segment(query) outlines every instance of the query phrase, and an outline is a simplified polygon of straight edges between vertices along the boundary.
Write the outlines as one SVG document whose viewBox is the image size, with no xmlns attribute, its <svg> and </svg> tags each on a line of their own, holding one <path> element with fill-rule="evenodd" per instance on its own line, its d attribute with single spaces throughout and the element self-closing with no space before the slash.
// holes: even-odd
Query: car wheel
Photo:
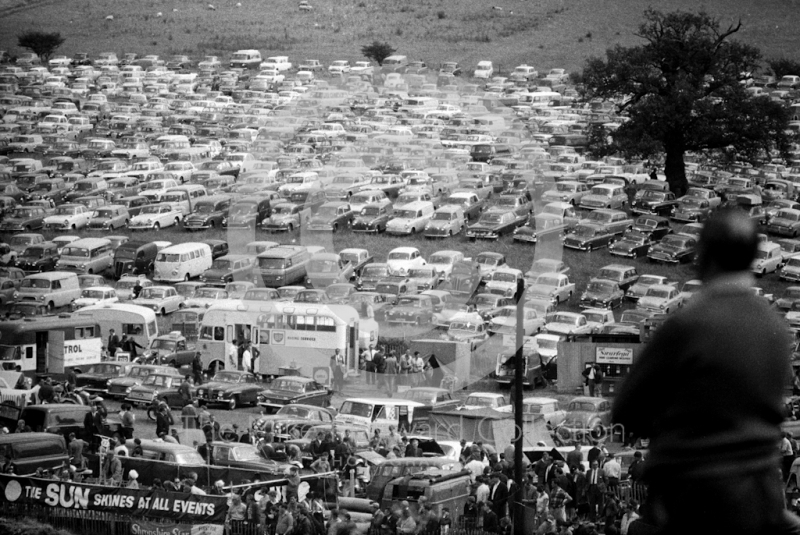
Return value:
<svg viewBox="0 0 800 535">
<path fill-rule="evenodd" d="M 77 229 L 76 225 L 74 223 L 71 227 L 71 231 L 72 229 L 73 231 Z"/>
<path fill-rule="evenodd" d="M 31 229 L 30 225 L 26 225 L 25 229 L 27 233 L 31 231 Z"/>
<path fill-rule="evenodd" d="M 190 277 L 188 273 L 187 272 L 184 276 L 184 281 L 187 282 L 190 280 Z"/>
<path fill-rule="evenodd" d="M 180 224 L 180 220 L 177 216 L 174 220 L 174 225 L 176 225 L 176 226 Z"/>
<path fill-rule="evenodd" d="M 210 221 L 210 228 L 215 228 L 215 223 L 212 219 L 212 221 Z"/>
<path fill-rule="evenodd" d="M 129 221 L 130 220 L 126 219 L 123 224 L 120 228 L 124 227 L 128 227 L 129 223 Z"/>
<path fill-rule="evenodd" d="M 160 230 L 160 225 L 157 221 L 153 226 L 153 230 L 156 231 Z"/>
<path fill-rule="evenodd" d="M 228 403 L 228 409 L 230 410 L 234 410 L 237 408 L 238 402 L 238 397 L 234 395 Z"/>
<path fill-rule="evenodd" d="M 165 308 L 162 307 L 160 311 L 160 313 L 162 316 L 166 316 L 166 312 Z"/>
<path fill-rule="evenodd" d="M 293 232 L 294 228 L 293 224 L 291 223 L 289 223 L 287 228 L 288 230 L 288 232 Z"/>
<path fill-rule="evenodd" d="M 338 224 L 336 223 L 334 223 L 332 227 L 332 231 L 333 233 L 337 232 L 338 228 Z"/>
<path fill-rule="evenodd" d="M 151 407 L 147 409 L 147 413 L 148 419 L 152 421 L 156 421 L 156 413 L 155 409 Z"/>
<path fill-rule="evenodd" d="M 593 246 L 594 245 L 590 244 L 588 245 L 587 246 L 587 252 L 592 252 L 593 250 Z"/>
<path fill-rule="evenodd" d="M 47 305 L 47 309 L 50 313 L 51 312 L 54 310 L 55 306 L 53 301 L 49 301 Z"/>
</svg>

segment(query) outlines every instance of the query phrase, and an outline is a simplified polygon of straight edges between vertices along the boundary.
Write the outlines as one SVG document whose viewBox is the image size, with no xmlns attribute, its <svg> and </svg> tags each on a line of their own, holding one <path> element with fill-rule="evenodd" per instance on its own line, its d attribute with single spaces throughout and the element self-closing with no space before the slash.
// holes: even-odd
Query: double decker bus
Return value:
<svg viewBox="0 0 800 535">
<path fill-rule="evenodd" d="M 240 343 L 246 339 L 258 347 L 260 354 L 258 373 L 269 375 L 284 375 L 288 368 L 327 384 L 330 358 L 338 347 L 346 356 L 348 372 L 357 370 L 359 349 L 378 342 L 378 325 L 376 320 L 361 318 L 355 308 L 347 305 L 316 304 L 273 301 L 261 302 L 229 301 L 212 305 L 206 312 L 203 318 L 198 342 L 205 368 L 215 370 L 224 369 L 227 364 L 227 352 L 234 340 Z"/>
<path fill-rule="evenodd" d="M 0 325 L 0 369 L 14 371 L 18 365 L 26 375 L 42 374 L 46 373 L 63 374 L 66 368 L 83 367 L 100 362 L 103 351 L 103 341 L 99 324 L 90 316 L 62 314 L 57 316 L 47 316 L 3 321 Z"/>
</svg>

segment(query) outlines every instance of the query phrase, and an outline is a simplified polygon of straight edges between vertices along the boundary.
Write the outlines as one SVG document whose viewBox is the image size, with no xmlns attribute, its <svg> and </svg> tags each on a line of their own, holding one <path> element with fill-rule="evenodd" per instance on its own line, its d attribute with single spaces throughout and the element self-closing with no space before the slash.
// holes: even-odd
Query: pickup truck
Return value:
<svg viewBox="0 0 800 535">
<path fill-rule="evenodd" d="M 633 226 L 633 219 L 629 217 L 624 211 L 608 209 L 599 209 L 588 213 L 586 218 L 582 219 L 579 223 L 592 223 L 602 226 L 604 230 L 613 235 L 620 236 L 627 230 Z"/>
</svg>

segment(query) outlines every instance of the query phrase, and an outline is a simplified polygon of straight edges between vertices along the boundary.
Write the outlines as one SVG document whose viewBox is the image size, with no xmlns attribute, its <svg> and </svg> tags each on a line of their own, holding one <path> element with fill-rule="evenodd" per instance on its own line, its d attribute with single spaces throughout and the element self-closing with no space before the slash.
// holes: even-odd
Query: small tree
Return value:
<svg viewBox="0 0 800 535">
<path fill-rule="evenodd" d="M 800 75 L 800 63 L 794 60 L 783 58 L 774 58 L 767 61 L 769 66 L 775 75 L 776 79 L 779 80 L 786 75 Z"/>
<path fill-rule="evenodd" d="M 19 47 L 28 49 L 37 54 L 43 63 L 46 63 L 58 47 L 64 43 L 65 39 L 58 33 L 49 33 L 37 31 L 28 31 L 18 36 L 18 45 Z"/>
<path fill-rule="evenodd" d="M 376 61 L 378 65 L 382 65 L 384 60 L 395 52 L 397 50 L 386 42 L 380 42 L 376 40 L 372 43 L 361 48 L 362 54 L 369 59 Z"/>
</svg>

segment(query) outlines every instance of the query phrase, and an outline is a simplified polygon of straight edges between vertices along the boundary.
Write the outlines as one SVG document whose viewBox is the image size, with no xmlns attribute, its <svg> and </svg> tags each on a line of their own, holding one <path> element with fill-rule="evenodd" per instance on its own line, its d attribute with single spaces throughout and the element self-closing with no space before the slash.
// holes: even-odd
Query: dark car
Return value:
<svg viewBox="0 0 800 535">
<path fill-rule="evenodd" d="M 471 239 L 497 239 L 506 234 L 512 234 L 514 230 L 520 226 L 524 225 L 527 219 L 527 215 L 521 216 L 511 211 L 507 212 L 495 212 L 483 214 L 479 220 L 467 228 L 466 236 Z"/>
<path fill-rule="evenodd" d="M 564 240 L 564 247 L 586 251 L 591 251 L 595 249 L 608 246 L 615 238 L 615 235 L 604 225 L 592 223 L 579 223 L 573 232 L 567 235 Z"/>
<path fill-rule="evenodd" d="M 44 227 L 44 218 L 49 216 L 42 206 L 22 206 L 16 207 L 12 213 L 5 217 L 0 225 L 0 231 L 5 232 L 29 232 L 33 230 L 38 230 Z"/>
<path fill-rule="evenodd" d="M 356 286 L 359 291 L 374 291 L 378 283 L 383 281 L 389 277 L 389 269 L 387 263 L 374 263 L 364 266 L 356 280 Z"/>
<path fill-rule="evenodd" d="M 478 162 L 487 162 L 493 159 L 497 154 L 496 147 L 492 144 L 477 144 L 472 147 L 470 151 L 470 155 L 473 161 Z"/>
<path fill-rule="evenodd" d="M 312 426 L 332 423 L 335 414 L 330 410 L 320 406 L 304 404 L 289 404 L 281 407 L 276 413 L 259 417 L 253 424 L 253 430 L 261 431 L 271 430 L 276 441 L 301 438 Z"/>
<path fill-rule="evenodd" d="M 653 241 L 658 241 L 666 235 L 672 232 L 669 220 L 665 217 L 654 215 L 641 215 L 635 219 L 632 227 L 632 230 L 642 233 L 648 234 Z"/>
<path fill-rule="evenodd" d="M 712 207 L 709 200 L 700 197 L 684 196 L 679 200 L 672 213 L 671 218 L 674 221 L 686 223 L 693 222 L 703 222 L 708 218 L 712 211 Z"/>
<path fill-rule="evenodd" d="M 674 263 L 689 262 L 693 260 L 696 252 L 697 240 L 695 236 L 679 234 L 673 234 L 665 236 L 659 243 L 652 246 L 647 256 L 652 262 Z"/>
<path fill-rule="evenodd" d="M 385 231 L 387 223 L 393 216 L 393 211 L 391 205 L 371 204 L 364 207 L 358 215 L 354 219 L 351 228 L 353 232 L 379 233 Z"/>
<path fill-rule="evenodd" d="M 273 476 L 282 475 L 290 465 L 285 463 L 279 463 L 274 460 L 263 457 L 256 446 L 248 443 L 220 441 L 215 441 L 211 443 L 212 451 L 212 464 L 216 466 L 226 466 L 226 467 L 256 470 L 269 476 Z"/>
<path fill-rule="evenodd" d="M 136 195 L 135 196 L 125 197 L 116 200 L 115 204 L 121 205 L 126 207 L 131 218 L 139 214 L 144 206 L 151 204 L 151 201 L 147 196 Z"/>
<path fill-rule="evenodd" d="M 17 257 L 16 266 L 27 274 L 53 271 L 60 257 L 57 244 L 52 242 L 44 242 L 27 247 L 23 253 Z"/>
<path fill-rule="evenodd" d="M 385 318 L 388 323 L 398 323 L 422 325 L 433 325 L 434 305 L 430 295 L 407 295 L 399 297 L 397 304 L 386 311 Z"/>
<path fill-rule="evenodd" d="M 670 191 L 660 191 L 648 189 L 641 192 L 641 196 L 634 200 L 631 206 L 631 211 L 636 214 L 649 214 L 667 216 L 672 212 L 673 207 L 677 205 L 677 200 L 675 194 Z"/>
<path fill-rule="evenodd" d="M 325 192 L 321 190 L 305 190 L 303 191 L 296 191 L 292 192 L 288 199 L 288 201 L 301 207 L 302 208 L 309 208 L 312 212 L 316 210 L 326 202 Z"/>
<path fill-rule="evenodd" d="M 124 377 L 127 373 L 131 366 L 128 362 L 104 362 L 102 363 L 94 364 L 77 374 L 77 387 L 82 388 L 88 392 L 107 395 L 109 380 L 115 378 Z"/>
<path fill-rule="evenodd" d="M 227 241 L 216 239 L 202 240 L 201 243 L 204 243 L 210 246 L 212 255 L 212 259 L 216 259 L 229 253 L 229 247 Z"/>
<path fill-rule="evenodd" d="M 193 212 L 182 219 L 183 230 L 189 231 L 222 228 L 226 225 L 231 202 L 231 198 L 226 195 L 217 195 L 205 197 L 195 203 Z"/>
<path fill-rule="evenodd" d="M 307 226 L 307 231 L 317 231 L 336 232 L 341 229 L 349 228 L 353 221 L 354 215 L 349 203 L 344 201 L 333 201 L 327 202 L 320 206 L 316 214 L 312 217 Z"/>
<path fill-rule="evenodd" d="M 271 211 L 271 207 L 273 200 L 270 198 L 251 197 L 253 198 L 237 199 L 231 206 L 228 213 L 228 219 L 227 228 L 232 229 L 256 228 L 257 223 L 270 216 Z"/>
<path fill-rule="evenodd" d="M 117 378 L 113 378 L 108 381 L 108 390 L 106 394 L 109 398 L 122 399 L 126 397 L 134 387 L 139 385 L 150 375 L 154 373 L 170 373 L 178 377 L 182 377 L 179 370 L 168 366 L 156 365 L 133 364 L 124 376 Z"/>
<path fill-rule="evenodd" d="M 143 380 L 140 385 L 132 387 L 131 391 L 125 398 L 125 400 L 134 404 L 149 404 L 155 400 L 166 402 L 169 407 L 182 408 L 184 405 L 179 389 L 180 385 L 184 379 L 180 374 L 175 374 L 153 373 Z M 192 385 L 192 391 L 196 388 Z"/>
<path fill-rule="evenodd" d="M 462 207 L 467 220 L 473 220 L 481 215 L 487 204 L 486 198 L 476 195 L 478 194 L 467 192 L 457 192 L 445 198 L 442 204 L 445 205 L 456 205 Z"/>
<path fill-rule="evenodd" d="M 195 397 L 204 400 L 209 404 L 223 404 L 230 410 L 245 405 L 256 405 L 257 397 L 262 388 L 254 374 L 243 371 L 218 371 L 212 381 L 199 386 L 195 391 Z"/>
<path fill-rule="evenodd" d="M 29 200 L 41 199 L 51 199 L 57 204 L 64 202 L 69 191 L 70 190 L 62 178 L 51 178 L 49 179 L 38 182 L 30 193 L 28 197 Z"/>
<path fill-rule="evenodd" d="M 230 254 L 213 260 L 211 267 L 203 272 L 200 277 L 200 281 L 210 285 L 219 286 L 223 286 L 229 283 L 234 282 L 251 281 L 253 278 L 253 273 L 255 265 L 254 259 L 251 255 L 235 254 Z"/>
<path fill-rule="evenodd" d="M 114 252 L 113 271 L 115 277 L 119 278 L 123 275 L 128 273 L 133 274 L 148 274 L 152 273 L 154 266 L 154 262 L 158 252 L 158 248 L 156 242 L 149 242 L 138 240 L 130 240 L 116 247 Z"/>
<path fill-rule="evenodd" d="M 332 394 L 330 389 L 310 378 L 299 376 L 285 376 L 276 379 L 265 389 L 258 394 L 258 405 L 270 409 L 277 409 L 290 404 L 296 404 L 317 405 L 325 407 L 329 406 Z"/>
<path fill-rule="evenodd" d="M 625 294 L 618 284 L 612 281 L 601 279 L 591 279 L 582 295 L 580 299 L 580 308 L 615 308 L 621 306 Z"/>
<path fill-rule="evenodd" d="M 369 439 L 368 430 L 365 426 L 350 425 L 332 422 L 330 423 L 314 425 L 308 429 L 303 437 L 286 441 L 287 447 L 291 445 L 297 446 L 304 454 L 304 464 L 307 458 L 310 463 L 310 445 L 317 437 L 320 432 L 324 435 L 331 433 L 336 433 L 340 439 L 348 430 L 356 445 L 355 451 L 363 451 L 369 449 Z"/>
<path fill-rule="evenodd" d="M 609 247 L 609 251 L 612 255 L 630 258 L 638 258 L 646 255 L 653 244 L 656 243 L 652 238 L 650 234 L 633 230 L 629 230 L 623 235 L 621 239 L 613 243 Z"/>
</svg>

